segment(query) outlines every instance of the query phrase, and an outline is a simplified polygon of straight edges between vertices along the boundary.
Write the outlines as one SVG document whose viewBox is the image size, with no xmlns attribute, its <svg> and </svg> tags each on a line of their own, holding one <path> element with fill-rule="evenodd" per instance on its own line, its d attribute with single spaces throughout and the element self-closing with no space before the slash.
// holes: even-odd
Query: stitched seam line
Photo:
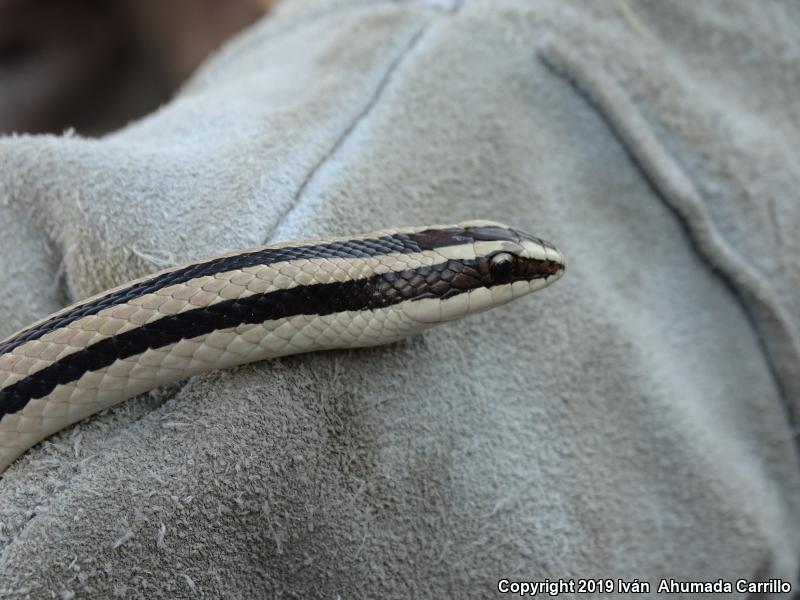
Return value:
<svg viewBox="0 0 800 600">
<path fill-rule="evenodd" d="M 428 29 L 431 23 L 426 23 L 413 34 L 410 40 L 392 61 L 367 102 L 353 120 L 342 132 L 328 151 L 322 155 L 303 180 L 297 190 L 289 207 L 277 221 L 264 243 L 268 243 L 273 234 L 300 203 L 309 185 L 319 172 L 322 167 L 335 155 L 351 136 L 358 126 L 367 119 L 379 101 L 398 69 L 410 53 L 415 49 L 423 35 Z"/>
<path fill-rule="evenodd" d="M 795 408 L 790 401 L 797 386 L 791 374 L 780 368 L 781 361 L 772 354 L 782 348 L 800 358 L 800 346 L 792 322 L 766 282 L 749 264 L 737 257 L 736 253 L 714 227 L 697 188 L 675 158 L 671 156 L 624 92 L 600 73 L 588 72 L 577 55 L 552 40 L 544 46 L 540 55 L 545 65 L 557 76 L 566 81 L 595 108 L 628 153 L 632 161 L 662 200 L 678 217 L 699 255 L 730 288 L 753 329 L 783 403 L 791 428 L 795 431 L 798 418 Z M 767 326 L 776 336 L 771 344 L 765 336 Z"/>
</svg>

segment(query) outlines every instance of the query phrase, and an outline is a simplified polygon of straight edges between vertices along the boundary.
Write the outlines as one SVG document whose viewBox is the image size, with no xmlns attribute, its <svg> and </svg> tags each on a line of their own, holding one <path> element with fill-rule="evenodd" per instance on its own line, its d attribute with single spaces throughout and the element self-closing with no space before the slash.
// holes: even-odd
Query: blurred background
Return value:
<svg viewBox="0 0 800 600">
<path fill-rule="evenodd" d="M 94 136 L 118 129 L 131 120 L 143 116 L 167 101 L 202 61 L 228 38 L 266 14 L 278 0 L 0 0 L 0 134 L 60 132 L 70 128 L 83 135 Z"/>
</svg>

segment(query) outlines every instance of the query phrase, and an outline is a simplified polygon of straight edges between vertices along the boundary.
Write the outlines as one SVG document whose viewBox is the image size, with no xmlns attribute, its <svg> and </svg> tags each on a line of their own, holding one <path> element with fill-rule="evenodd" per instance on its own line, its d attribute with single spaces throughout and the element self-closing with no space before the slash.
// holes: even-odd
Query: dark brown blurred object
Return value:
<svg viewBox="0 0 800 600">
<path fill-rule="evenodd" d="M 23 132 L 60 132 L 71 127 L 84 135 L 96 135 L 116 129 L 130 120 L 148 113 L 167 100 L 173 92 L 194 70 L 205 57 L 229 37 L 259 18 L 274 4 L 274 0 L 84 0 L 0 0 L 0 133 Z"/>
</svg>

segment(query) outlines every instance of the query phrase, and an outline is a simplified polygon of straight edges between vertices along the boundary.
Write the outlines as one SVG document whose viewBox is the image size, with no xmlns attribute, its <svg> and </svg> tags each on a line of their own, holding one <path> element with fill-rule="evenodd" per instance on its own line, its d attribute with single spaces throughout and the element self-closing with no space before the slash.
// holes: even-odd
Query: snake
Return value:
<svg viewBox="0 0 800 600">
<path fill-rule="evenodd" d="M 440 324 L 493 308 L 549 285 L 561 277 L 566 265 L 563 254 L 545 240 L 494 221 L 478 220 L 454 224 L 388 229 L 366 234 L 282 243 L 228 253 L 164 270 L 85 299 L 30 325 L 0 342 L 0 474 L 25 451 L 49 436 L 87 417 L 159 386 L 218 369 L 309 351 L 366 347 L 394 342 Z"/>
</svg>

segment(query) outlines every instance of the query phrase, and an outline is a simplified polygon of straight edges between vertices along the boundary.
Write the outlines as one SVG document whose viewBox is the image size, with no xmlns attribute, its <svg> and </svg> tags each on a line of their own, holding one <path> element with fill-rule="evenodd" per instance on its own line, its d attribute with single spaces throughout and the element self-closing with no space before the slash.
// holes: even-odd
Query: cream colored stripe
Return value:
<svg viewBox="0 0 800 600">
<path fill-rule="evenodd" d="M 237 298 L 241 298 L 304 285 L 332 283 L 363 278 L 392 271 L 397 272 L 441 263 L 450 258 L 473 258 L 472 243 L 463 245 L 411 254 L 392 253 L 368 258 L 333 258 L 303 259 L 265 265 L 250 266 L 240 270 L 222 272 L 166 287 L 124 303 L 105 308 L 95 315 L 89 315 L 22 345 L 0 356 L 0 390 L 87 346 L 167 316 Z"/>
<path fill-rule="evenodd" d="M 400 234 L 411 234 L 434 229 L 442 229 L 457 228 L 461 225 L 433 225 L 380 230 L 364 234 L 359 234 L 341 237 L 322 238 L 298 241 L 290 241 L 232 251 L 181 264 L 149 274 L 83 299 L 43 318 L 8 336 L 6 340 L 15 337 L 22 332 L 36 327 L 52 318 L 63 315 L 77 307 L 82 306 L 92 301 L 142 282 L 151 280 L 171 272 L 191 266 L 208 263 L 219 259 L 232 257 L 244 254 L 295 247 L 308 247 L 347 241 L 375 239 Z M 486 224 L 494 224 L 487 220 Z M 478 221 L 474 223 L 482 223 Z"/>
<path fill-rule="evenodd" d="M 391 307 L 361 311 L 347 311 L 321 316 L 298 315 L 257 324 L 249 324 L 221 330 L 120 360 L 105 368 L 86 373 L 74 382 L 57 386 L 46 398 L 31 400 L 20 413 L 7 414 L 0 421 L 0 472 L 26 449 L 53 433 L 90 415 L 158 386 L 194 375 L 239 364 L 318 349 L 378 345 L 407 336 L 425 328 L 408 317 L 403 310 L 396 310 L 406 302 Z"/>
</svg>

